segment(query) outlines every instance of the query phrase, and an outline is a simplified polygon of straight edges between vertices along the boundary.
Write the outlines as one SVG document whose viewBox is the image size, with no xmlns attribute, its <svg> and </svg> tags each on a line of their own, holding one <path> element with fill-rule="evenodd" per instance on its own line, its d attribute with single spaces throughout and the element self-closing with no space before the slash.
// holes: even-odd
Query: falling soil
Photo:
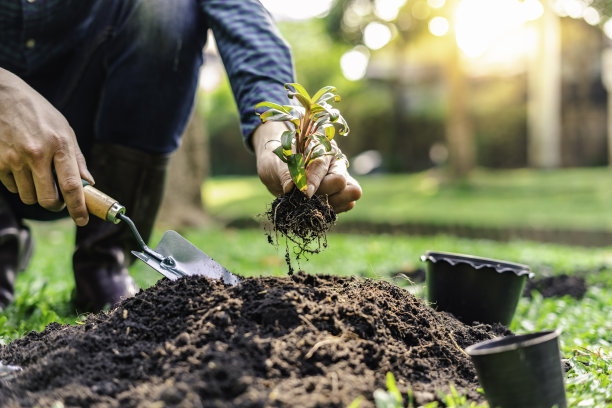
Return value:
<svg viewBox="0 0 612 408">
<path fill-rule="evenodd" d="M 560 297 L 568 295 L 577 299 L 582 299 L 587 290 L 585 278 L 563 274 L 558 276 L 554 276 L 537 279 L 527 280 L 523 294 L 526 297 L 531 298 L 534 290 L 538 292 L 545 298 L 554 297 Z"/>
<path fill-rule="evenodd" d="M 384 281 L 306 275 L 300 272 L 290 277 L 248 278 L 233 288 L 203 277 L 187 277 L 173 282 L 163 279 L 154 286 L 121 303 L 116 309 L 87 317 L 80 325 L 51 324 L 42 332 L 33 332 L 0 348 L 0 362 L 24 367 L 13 379 L 0 381 L 0 399 L 5 407 L 32 406 L 52 406 L 56 400 L 65 406 L 146 407 L 176 406 L 192 407 L 346 407 L 359 395 L 366 397 L 360 407 L 373 407 L 373 391 L 385 387 L 385 373 L 393 373 L 406 402 L 408 389 L 412 389 L 417 405 L 439 398 L 435 390 L 449 391 L 451 384 L 474 400 L 483 401 L 471 362 L 461 349 L 479 341 L 510 333 L 504 327 L 487 325 L 467 326 L 447 314 L 434 311 L 407 291 Z"/>
<path fill-rule="evenodd" d="M 289 276 L 293 273 L 289 248 L 289 242 L 293 243 L 297 261 L 304 256 L 320 252 L 322 247 L 327 247 L 327 232 L 335 223 L 337 216 L 327 201 L 326 197 L 322 198 L 316 195 L 310 198 L 296 188 L 291 191 L 276 198 L 271 204 L 269 209 L 264 215 L 268 222 L 266 232 L 269 242 L 277 246 L 279 242 L 278 237 L 279 233 L 287 239 L 285 259 L 289 267 Z"/>
</svg>

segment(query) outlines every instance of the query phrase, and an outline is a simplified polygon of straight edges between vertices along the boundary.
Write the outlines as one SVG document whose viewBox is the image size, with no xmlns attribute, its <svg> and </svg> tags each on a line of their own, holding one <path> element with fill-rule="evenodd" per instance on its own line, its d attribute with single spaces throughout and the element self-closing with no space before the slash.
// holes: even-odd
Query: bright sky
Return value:
<svg viewBox="0 0 612 408">
<path fill-rule="evenodd" d="M 277 20 L 303 20 L 322 15 L 328 12 L 332 4 L 332 0 L 260 0 L 263 5 L 268 9 Z"/>
</svg>

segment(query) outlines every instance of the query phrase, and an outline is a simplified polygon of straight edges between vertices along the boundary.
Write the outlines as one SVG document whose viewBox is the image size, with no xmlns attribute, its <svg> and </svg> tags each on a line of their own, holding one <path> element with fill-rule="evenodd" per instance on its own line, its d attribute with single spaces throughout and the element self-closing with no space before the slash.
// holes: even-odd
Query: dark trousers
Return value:
<svg viewBox="0 0 612 408">
<path fill-rule="evenodd" d="M 79 145 L 86 159 L 90 158 L 92 146 L 97 143 L 111 143 L 151 153 L 165 154 L 176 150 L 192 109 L 207 31 L 206 24 L 195 0 L 97 0 L 85 22 L 86 26 L 76 46 L 69 49 L 60 57 L 40 67 L 31 67 L 25 72 L 14 72 L 50 101 L 67 119 L 75 132 Z M 66 216 L 68 212 L 52 213 L 36 205 L 28 206 L 21 203 L 18 196 L 9 192 L 0 183 L 0 192 L 17 217 L 44 220 L 54 219 Z"/>
</svg>

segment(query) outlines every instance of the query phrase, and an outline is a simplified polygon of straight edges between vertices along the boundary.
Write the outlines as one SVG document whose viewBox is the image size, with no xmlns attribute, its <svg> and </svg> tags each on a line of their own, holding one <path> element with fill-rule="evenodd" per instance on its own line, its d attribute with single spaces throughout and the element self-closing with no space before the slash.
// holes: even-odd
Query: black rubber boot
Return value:
<svg viewBox="0 0 612 408">
<path fill-rule="evenodd" d="M 75 252 L 73 258 L 73 265 L 76 283 L 74 302 L 78 311 L 98 312 L 106 306 L 114 307 L 124 298 L 132 296 L 138 291 L 138 287 L 128 272 L 128 268 L 135 259 L 129 251 L 140 248 L 125 223 L 116 224 L 91 216 L 88 224 L 84 227 L 77 227 Z M 126 207 L 126 213 L 134 222 L 144 240 L 148 241 L 162 200 L 169 155 L 152 154 L 116 145 L 105 144 L 94 146 L 88 159 L 88 167 L 96 182 L 95 187 L 117 200 Z"/>
<path fill-rule="evenodd" d="M 28 227 L 22 224 L 14 215 L 12 211 L 0 194 L 0 311 L 10 304 L 14 299 L 14 285 L 17 274 L 26 269 L 33 251 L 33 241 Z"/>
</svg>

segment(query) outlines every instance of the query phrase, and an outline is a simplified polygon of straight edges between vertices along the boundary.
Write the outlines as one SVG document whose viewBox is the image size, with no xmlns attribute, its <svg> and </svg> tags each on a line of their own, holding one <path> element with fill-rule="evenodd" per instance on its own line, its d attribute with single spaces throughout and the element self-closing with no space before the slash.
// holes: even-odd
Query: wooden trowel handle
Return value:
<svg viewBox="0 0 612 408">
<path fill-rule="evenodd" d="M 118 214 L 125 214 L 125 207 L 116 200 L 90 185 L 87 181 L 83 180 L 83 187 L 87 208 L 90 213 L 106 221 L 112 222 L 116 224 L 120 222 L 120 218 L 118 218 Z"/>
</svg>

